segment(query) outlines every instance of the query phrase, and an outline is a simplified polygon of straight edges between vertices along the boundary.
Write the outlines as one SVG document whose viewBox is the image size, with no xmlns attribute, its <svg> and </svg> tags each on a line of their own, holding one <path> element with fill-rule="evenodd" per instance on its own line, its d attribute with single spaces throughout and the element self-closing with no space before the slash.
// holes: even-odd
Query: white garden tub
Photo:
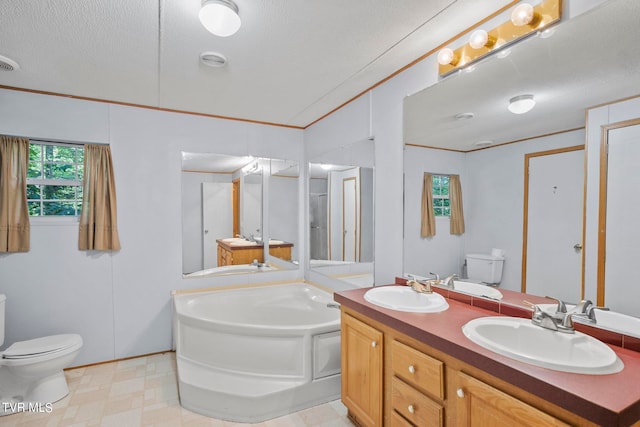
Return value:
<svg viewBox="0 0 640 427">
<path fill-rule="evenodd" d="M 340 398 L 340 311 L 326 305 L 333 302 L 331 294 L 305 283 L 295 283 L 199 293 L 174 295 L 174 337 L 176 345 L 178 380 L 181 405 L 189 410 L 220 419 L 250 423 L 259 422 Z"/>
</svg>

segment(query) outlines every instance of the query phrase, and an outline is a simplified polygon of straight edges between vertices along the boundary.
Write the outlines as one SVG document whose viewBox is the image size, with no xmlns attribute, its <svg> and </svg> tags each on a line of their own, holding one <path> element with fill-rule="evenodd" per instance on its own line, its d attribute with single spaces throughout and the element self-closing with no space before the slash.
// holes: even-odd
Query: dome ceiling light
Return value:
<svg viewBox="0 0 640 427">
<path fill-rule="evenodd" d="M 527 94 L 517 96 L 510 99 L 508 107 L 509 111 L 515 114 L 523 114 L 528 112 L 536 105 L 533 95 Z"/>
<path fill-rule="evenodd" d="M 241 20 L 238 14 L 239 10 L 236 4 L 231 0 L 203 0 L 199 15 L 199 19 L 203 26 L 210 32 L 215 35 L 222 37 L 227 37 L 236 33 L 239 29 L 241 25 Z"/>
</svg>

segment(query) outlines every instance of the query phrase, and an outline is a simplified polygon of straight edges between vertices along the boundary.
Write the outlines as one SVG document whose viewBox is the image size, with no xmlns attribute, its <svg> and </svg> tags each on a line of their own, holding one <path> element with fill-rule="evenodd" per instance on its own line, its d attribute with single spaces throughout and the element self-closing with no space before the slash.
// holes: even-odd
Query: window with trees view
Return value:
<svg viewBox="0 0 640 427">
<path fill-rule="evenodd" d="M 46 142 L 32 142 L 30 144 L 30 154 L 27 181 L 27 201 L 30 216 L 78 216 L 81 210 L 82 196 L 82 184 L 84 164 L 84 147 Z"/>
<path fill-rule="evenodd" d="M 445 175 L 433 175 L 432 184 L 433 203 L 435 216 L 450 216 L 451 210 L 450 211 L 449 188 L 449 176 Z"/>
</svg>

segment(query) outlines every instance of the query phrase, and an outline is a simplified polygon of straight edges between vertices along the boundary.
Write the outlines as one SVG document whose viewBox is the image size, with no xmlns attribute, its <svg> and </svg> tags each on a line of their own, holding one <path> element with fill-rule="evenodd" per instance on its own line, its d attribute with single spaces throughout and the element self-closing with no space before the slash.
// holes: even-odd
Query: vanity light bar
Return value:
<svg viewBox="0 0 640 427">
<path fill-rule="evenodd" d="M 541 31 L 551 25 L 561 20 L 561 0 L 545 0 L 536 6 L 532 6 L 527 3 L 523 3 L 510 10 L 510 20 L 489 31 L 478 29 L 472 33 L 469 42 L 454 50 L 446 46 L 438 53 L 439 75 L 443 77 L 455 71 L 466 67 L 484 57 L 494 52 L 499 51 L 511 44 L 523 39 L 528 36 Z"/>
</svg>

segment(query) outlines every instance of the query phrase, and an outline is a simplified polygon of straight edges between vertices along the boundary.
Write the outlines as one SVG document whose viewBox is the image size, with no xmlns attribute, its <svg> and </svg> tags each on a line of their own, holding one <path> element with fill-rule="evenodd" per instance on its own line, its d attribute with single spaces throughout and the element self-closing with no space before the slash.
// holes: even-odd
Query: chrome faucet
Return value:
<svg viewBox="0 0 640 427">
<path fill-rule="evenodd" d="M 589 321 L 593 323 L 597 323 L 596 315 L 595 310 L 609 311 L 610 309 L 606 307 L 599 307 L 592 304 L 592 305 L 587 308 L 584 313 Z"/>
<path fill-rule="evenodd" d="M 536 304 L 531 303 L 525 300 L 524 303 L 532 307 L 533 312 L 531 320 L 533 324 L 549 330 L 566 333 L 574 333 L 575 331 L 573 325 L 572 316 L 586 316 L 581 313 L 565 313 L 561 318 L 557 314 L 554 316 L 544 311 Z"/>
<path fill-rule="evenodd" d="M 453 274 L 444 279 L 443 284 L 446 287 L 450 289 L 455 289 L 455 286 L 454 281 L 459 278 L 457 274 Z"/>
<path fill-rule="evenodd" d="M 436 273 L 430 272 L 429 274 L 433 276 L 434 276 L 436 283 L 439 284 L 441 283 L 440 278 L 440 276 Z"/>
<path fill-rule="evenodd" d="M 565 302 L 560 299 L 553 297 L 549 296 L 545 296 L 545 298 L 551 299 L 556 301 L 557 302 L 557 306 L 555 316 L 558 320 L 559 319 L 563 320 L 567 313 L 567 310 Z"/>
</svg>

